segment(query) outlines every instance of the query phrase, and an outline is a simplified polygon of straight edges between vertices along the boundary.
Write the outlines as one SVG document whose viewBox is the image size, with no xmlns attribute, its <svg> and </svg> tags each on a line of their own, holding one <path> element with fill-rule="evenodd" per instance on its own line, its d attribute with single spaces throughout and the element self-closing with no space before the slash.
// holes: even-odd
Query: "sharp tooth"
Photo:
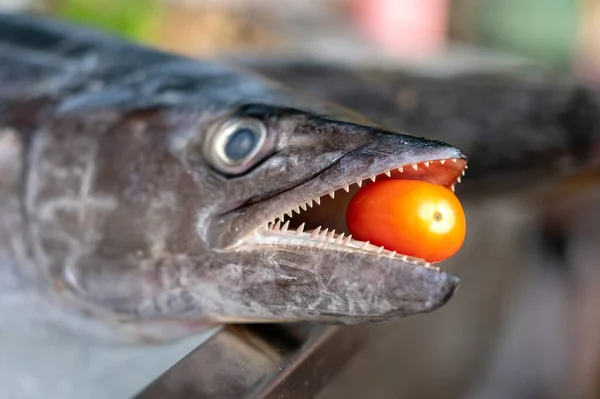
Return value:
<svg viewBox="0 0 600 399">
<path fill-rule="evenodd" d="M 412 167 L 415 171 L 418 170 L 418 165 L 417 164 L 413 164 L 411 165 Z"/>
<path fill-rule="evenodd" d="M 291 210 L 289 211 L 288 211 L 284 214 L 286 215 L 290 218 L 294 217 L 293 216 L 293 214 Z"/>
<path fill-rule="evenodd" d="M 342 241 L 344 237 L 345 233 L 342 233 L 336 237 L 335 242 L 336 244 L 340 244 Z"/>
<path fill-rule="evenodd" d="M 466 171 L 464 169 L 462 172 L 462 176 L 465 176 Z"/>
<path fill-rule="evenodd" d="M 333 200 L 335 196 L 335 195 L 334 191 L 333 191 L 329 193 L 329 195 Z"/>
<path fill-rule="evenodd" d="M 424 165 L 427 167 L 429 167 L 429 161 L 425 161 L 427 162 L 424 162 Z"/>
<path fill-rule="evenodd" d="M 328 235 L 326 238 L 326 241 L 332 240 L 335 234 L 335 230 L 332 230 Z"/>
<path fill-rule="evenodd" d="M 314 230 L 313 231 L 311 234 L 311 238 L 316 238 L 319 234 L 321 227 L 320 225 L 319 227 L 318 227 Z"/>
<path fill-rule="evenodd" d="M 299 235 L 304 231 L 305 223 L 303 222 L 296 230 L 296 234 Z"/>
<path fill-rule="evenodd" d="M 300 213 L 300 209 L 298 206 L 295 210 L 294 208 L 293 211 L 299 214 Z"/>
<path fill-rule="evenodd" d="M 374 175 L 369 178 L 374 182 L 376 181 L 376 175 Z"/>
<path fill-rule="evenodd" d="M 458 177 L 457 179 L 457 183 L 461 183 L 461 177 Z"/>
<path fill-rule="evenodd" d="M 391 177 L 391 172 L 389 171 L 385 171 L 387 172 L 383 172 L 387 175 L 385 176 Z"/>
<path fill-rule="evenodd" d="M 455 187 L 454 183 L 451 187 L 451 189 L 454 193 L 455 189 Z"/>
<path fill-rule="evenodd" d="M 384 248 L 382 245 L 377 251 L 380 255 L 383 251 L 384 249 Z"/>
<path fill-rule="evenodd" d="M 403 167 L 402 166 L 398 168 L 398 171 L 401 173 L 403 173 Z"/>
<path fill-rule="evenodd" d="M 349 187 L 350 186 L 346 185 L 342 188 L 347 192 L 349 192 Z"/>
<path fill-rule="evenodd" d="M 446 161 L 447 160 L 442 159 L 444 160 L 440 160 L 440 163 L 443 165 Z"/>
<path fill-rule="evenodd" d="M 361 181 L 357 181 L 356 184 L 360 187 L 358 188 L 362 187 L 362 179 Z"/>
<path fill-rule="evenodd" d="M 396 254 L 396 251 L 392 251 L 394 252 L 391 252 L 389 256 L 390 258 L 394 258 Z"/>
<path fill-rule="evenodd" d="M 281 228 L 282 231 L 287 231 L 289 227 L 289 220 L 285 222 Z"/>
<path fill-rule="evenodd" d="M 326 237 L 328 232 L 328 228 L 326 228 L 326 229 L 321 232 L 320 231 L 319 238 L 320 239 L 326 239 Z"/>
<path fill-rule="evenodd" d="M 370 242 L 368 241 L 367 241 L 360 247 L 363 248 L 367 248 L 369 246 Z"/>
<path fill-rule="evenodd" d="M 455 159 L 451 159 L 453 160 L 451 161 L 456 163 L 457 161 L 457 159 L 453 158 Z"/>
<path fill-rule="evenodd" d="M 280 227 L 281 225 L 279 220 L 277 220 L 273 228 L 273 230 L 278 231 L 276 230 L 280 230 Z"/>
<path fill-rule="evenodd" d="M 352 236 L 353 235 L 350 235 L 344 239 L 342 243 L 342 245 L 347 245 L 351 242 Z"/>
<path fill-rule="evenodd" d="M 313 200 L 309 200 L 311 201 L 307 202 L 307 206 L 312 208 L 313 206 Z"/>
<path fill-rule="evenodd" d="M 302 210 L 306 211 L 307 209 L 307 204 L 302 204 L 304 205 L 300 205 L 300 208 L 302 208 Z"/>
<path fill-rule="evenodd" d="M 283 214 L 278 218 L 282 221 L 286 220 L 285 219 L 285 215 Z"/>
<path fill-rule="evenodd" d="M 464 165 L 466 166 L 463 168 L 468 169 L 468 165 Z"/>
<path fill-rule="evenodd" d="M 320 205 L 321 200 L 319 199 L 321 198 L 317 198 L 313 201 L 318 205 Z"/>
<path fill-rule="evenodd" d="M 424 265 L 424 267 L 428 267 L 427 268 L 431 267 L 431 264 L 429 262 L 425 262 Z"/>
<path fill-rule="evenodd" d="M 404 262 L 408 261 L 408 257 L 405 255 L 401 257 L 402 261 L 406 261 Z"/>
</svg>

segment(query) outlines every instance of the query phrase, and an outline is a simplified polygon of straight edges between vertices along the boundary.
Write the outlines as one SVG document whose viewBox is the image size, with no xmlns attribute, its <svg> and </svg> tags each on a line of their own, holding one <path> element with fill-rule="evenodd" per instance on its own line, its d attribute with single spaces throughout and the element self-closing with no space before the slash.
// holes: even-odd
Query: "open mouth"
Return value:
<svg viewBox="0 0 600 399">
<path fill-rule="evenodd" d="M 453 191 L 456 184 L 460 183 L 467 167 L 467 160 L 460 158 L 449 158 L 426 161 L 412 164 L 398 165 L 379 174 L 360 178 L 353 184 L 342 186 L 292 207 L 282 215 L 268 222 L 253 235 L 248 242 L 252 245 L 284 247 L 285 246 L 308 247 L 332 250 L 357 252 L 373 256 L 387 257 L 420 266 L 438 269 L 422 259 L 409 256 L 353 238 L 346 224 L 346 211 L 353 196 L 360 188 L 377 181 L 388 179 L 419 180 L 443 186 Z"/>
</svg>

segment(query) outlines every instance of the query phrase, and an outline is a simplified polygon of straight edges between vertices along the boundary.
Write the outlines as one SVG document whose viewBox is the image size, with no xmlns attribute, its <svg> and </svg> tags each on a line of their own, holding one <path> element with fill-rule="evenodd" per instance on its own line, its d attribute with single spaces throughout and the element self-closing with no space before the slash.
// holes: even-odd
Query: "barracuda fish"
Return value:
<svg viewBox="0 0 600 399">
<path fill-rule="evenodd" d="M 221 323 L 314 321 L 351 324 L 386 320 L 432 311 L 450 300 L 460 279 L 423 261 L 352 239 L 344 223 L 346 204 L 359 186 L 378 179 L 399 178 L 423 180 L 452 188 L 464 173 L 468 158 L 457 148 L 439 141 L 389 130 L 346 109 L 302 95 L 252 73 L 171 55 L 67 24 L 30 16 L 0 15 L 0 23 L 0 245 L 0 327 L 60 326 L 94 339 L 124 342 L 165 342 L 189 335 Z"/>
</svg>

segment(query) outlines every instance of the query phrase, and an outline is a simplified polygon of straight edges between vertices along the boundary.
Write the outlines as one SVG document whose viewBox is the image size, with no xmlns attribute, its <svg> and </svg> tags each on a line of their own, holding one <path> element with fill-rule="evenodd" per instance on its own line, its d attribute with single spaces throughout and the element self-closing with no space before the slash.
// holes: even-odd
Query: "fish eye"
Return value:
<svg viewBox="0 0 600 399">
<path fill-rule="evenodd" d="M 204 151 L 205 157 L 220 171 L 227 174 L 238 174 L 244 172 L 252 166 L 264 155 L 267 138 L 267 128 L 261 121 L 251 118 L 231 118 L 218 125 L 210 134 L 209 139 L 205 142 Z"/>
</svg>

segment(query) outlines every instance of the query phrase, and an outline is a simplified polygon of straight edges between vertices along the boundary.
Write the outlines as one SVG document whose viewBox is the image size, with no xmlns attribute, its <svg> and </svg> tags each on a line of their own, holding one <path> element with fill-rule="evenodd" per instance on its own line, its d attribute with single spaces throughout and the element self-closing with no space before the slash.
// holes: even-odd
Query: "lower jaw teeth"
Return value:
<svg viewBox="0 0 600 399">
<path fill-rule="evenodd" d="M 272 227 L 270 223 L 268 230 L 272 232 L 284 233 L 276 236 L 279 243 L 290 237 L 290 244 L 299 239 L 307 239 L 308 243 L 304 243 L 301 245 L 311 245 L 318 248 L 324 248 L 326 245 L 331 244 L 342 247 L 363 250 L 371 254 L 381 256 L 385 256 L 391 259 L 398 259 L 404 262 L 438 270 L 439 268 L 431 266 L 431 264 L 421 259 L 410 257 L 406 255 L 399 254 L 395 251 L 386 250 L 383 246 L 376 246 L 368 242 L 357 241 L 352 239 L 352 235 L 345 236 L 345 233 L 335 235 L 335 230 L 330 231 L 327 229 L 321 230 L 321 226 L 309 232 L 303 230 L 305 225 L 303 224 L 293 233 L 286 232 L 289 225 L 289 219 L 283 226 L 279 227 L 280 224 L 278 220 Z"/>
</svg>

